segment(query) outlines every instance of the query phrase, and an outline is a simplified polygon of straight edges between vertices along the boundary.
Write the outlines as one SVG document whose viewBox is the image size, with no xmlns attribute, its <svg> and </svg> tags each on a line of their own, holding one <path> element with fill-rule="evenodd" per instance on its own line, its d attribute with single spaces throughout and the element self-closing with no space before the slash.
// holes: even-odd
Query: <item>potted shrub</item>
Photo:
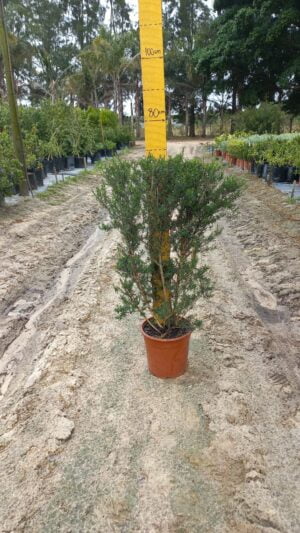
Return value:
<svg viewBox="0 0 300 533">
<path fill-rule="evenodd" d="M 18 192 L 20 181 L 23 177 L 23 175 L 19 161 L 15 157 L 14 151 L 10 135 L 5 129 L 4 131 L 0 132 L 0 205 L 3 204 L 6 196 L 10 196 L 13 194 Z"/>
<path fill-rule="evenodd" d="M 44 155 L 43 150 L 43 145 L 42 141 L 38 137 L 35 125 L 31 130 L 26 132 L 24 142 L 26 158 L 27 167 L 28 171 L 28 178 L 32 189 L 37 189 L 37 187 L 43 185 L 44 174 L 42 160 Z"/>
<path fill-rule="evenodd" d="M 112 157 L 116 149 L 116 143 L 110 140 L 108 140 L 104 142 L 104 148 L 106 157 Z"/>
<path fill-rule="evenodd" d="M 109 211 L 110 222 L 103 227 L 107 230 L 117 228 L 123 237 L 118 252 L 117 268 L 120 278 L 119 288 L 120 304 L 116 310 L 120 318 L 137 311 L 143 318 L 142 331 L 146 345 L 150 372 L 160 378 L 176 377 L 184 373 L 187 366 L 187 356 L 190 337 L 193 329 L 201 324 L 193 314 L 193 305 L 199 297 L 209 295 L 212 289 L 207 266 L 199 263 L 199 257 L 219 232 L 215 224 L 225 211 L 232 208 L 241 188 L 240 182 L 234 177 L 225 177 L 218 163 L 205 164 L 197 159 L 185 161 L 181 155 L 167 159 L 155 159 L 151 156 L 135 161 L 127 161 L 115 157 L 103 170 L 103 179 L 96 193 L 97 200 Z"/>
<path fill-rule="evenodd" d="M 75 168 L 85 168 L 87 156 L 91 156 L 95 153 L 96 149 L 96 144 L 95 129 L 92 122 L 89 118 L 87 113 L 83 110 L 77 108 L 74 110 L 72 132 L 72 150 L 75 157 Z"/>
</svg>

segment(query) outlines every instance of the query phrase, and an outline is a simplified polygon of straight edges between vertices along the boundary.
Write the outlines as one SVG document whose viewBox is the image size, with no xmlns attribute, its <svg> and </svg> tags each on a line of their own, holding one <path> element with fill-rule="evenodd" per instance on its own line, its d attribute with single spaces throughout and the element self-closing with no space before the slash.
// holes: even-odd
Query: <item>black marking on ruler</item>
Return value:
<svg viewBox="0 0 300 533">
<path fill-rule="evenodd" d="M 144 122 L 166 122 L 166 119 L 158 119 L 156 120 L 157 119 L 150 120 L 152 119 L 146 120 L 148 119 L 144 120 Z"/>
<path fill-rule="evenodd" d="M 162 22 L 160 23 L 152 23 L 148 24 L 140 23 L 139 26 L 140 27 L 158 26 L 162 26 L 161 27 L 163 26 Z"/>
<path fill-rule="evenodd" d="M 146 57 L 142 56 L 141 59 L 143 60 L 164 59 L 164 56 L 157 56 L 149 57 L 151 56 Z"/>
<path fill-rule="evenodd" d="M 164 92 L 166 91 L 163 89 L 143 89 L 143 93 L 144 92 L 159 91 Z"/>
</svg>

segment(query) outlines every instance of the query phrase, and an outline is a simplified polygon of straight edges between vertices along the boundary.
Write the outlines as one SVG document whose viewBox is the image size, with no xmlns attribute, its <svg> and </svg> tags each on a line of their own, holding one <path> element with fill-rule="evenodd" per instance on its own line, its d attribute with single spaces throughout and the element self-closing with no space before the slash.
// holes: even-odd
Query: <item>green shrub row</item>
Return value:
<svg viewBox="0 0 300 533">
<path fill-rule="evenodd" d="M 120 125 L 116 113 L 107 109 L 101 109 L 91 108 L 84 110 L 70 106 L 61 101 L 54 103 L 46 101 L 38 108 L 24 106 L 20 108 L 20 118 L 28 169 L 35 168 L 41 168 L 43 160 L 70 156 L 80 157 L 91 156 L 102 150 L 112 150 L 123 145 L 128 145 L 133 139 L 132 132 L 130 127 Z M 20 166 L 15 157 L 10 132 L 10 120 L 8 106 L 1 104 L 0 109 L 0 202 L 3 197 L 12 193 L 13 185 L 18 183 L 21 178 Z"/>
<path fill-rule="evenodd" d="M 243 133 L 239 135 L 223 135 L 217 138 L 215 142 L 217 149 L 230 155 L 235 158 L 262 163 L 266 162 L 274 166 L 291 166 L 300 169 L 300 133 L 275 135 L 266 134 L 262 135 L 248 135 Z"/>
</svg>

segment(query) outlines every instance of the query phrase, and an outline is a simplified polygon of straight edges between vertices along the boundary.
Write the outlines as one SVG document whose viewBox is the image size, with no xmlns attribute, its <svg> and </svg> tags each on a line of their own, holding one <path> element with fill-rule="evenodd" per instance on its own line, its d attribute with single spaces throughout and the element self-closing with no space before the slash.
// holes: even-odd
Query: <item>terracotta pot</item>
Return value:
<svg viewBox="0 0 300 533">
<path fill-rule="evenodd" d="M 144 332 L 144 326 L 147 321 L 144 321 L 142 325 L 142 333 L 144 338 L 147 354 L 149 372 L 155 376 L 161 378 L 175 378 L 181 376 L 186 372 L 188 361 L 189 344 L 191 335 L 191 332 L 179 337 L 172 339 L 162 339 L 150 336 Z"/>
<path fill-rule="evenodd" d="M 221 157 L 222 153 L 221 150 L 216 150 L 216 155 L 217 157 Z"/>
</svg>

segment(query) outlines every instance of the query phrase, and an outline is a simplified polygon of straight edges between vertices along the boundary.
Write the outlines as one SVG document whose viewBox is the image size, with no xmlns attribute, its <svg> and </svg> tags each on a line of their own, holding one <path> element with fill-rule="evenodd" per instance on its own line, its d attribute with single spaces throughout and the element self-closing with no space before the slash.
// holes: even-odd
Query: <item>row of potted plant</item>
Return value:
<svg viewBox="0 0 300 533">
<path fill-rule="evenodd" d="M 236 135 L 221 136 L 216 139 L 215 152 L 218 157 L 223 157 L 230 165 L 236 165 L 245 170 L 251 171 L 264 178 L 268 173 L 274 181 L 292 181 L 299 178 L 300 168 L 300 134 L 295 134 L 267 135 L 250 135 L 242 134 L 238 136 Z"/>
<path fill-rule="evenodd" d="M 20 117 L 27 163 L 28 175 L 32 189 L 42 184 L 45 176 L 48 172 L 54 173 L 73 168 L 84 168 L 88 157 L 94 162 L 99 160 L 103 157 L 110 157 L 119 149 L 133 143 L 133 135 L 130 127 L 119 125 L 118 116 L 110 110 L 91 108 L 84 110 L 70 106 L 60 101 L 53 104 L 46 101 L 39 107 L 20 107 Z M 0 198 L 18 191 L 18 185 L 22 175 L 16 168 L 20 169 L 14 155 L 10 133 L 9 114 L 5 105 L 0 105 L 0 148 L 1 152 L 0 167 Z"/>
</svg>

